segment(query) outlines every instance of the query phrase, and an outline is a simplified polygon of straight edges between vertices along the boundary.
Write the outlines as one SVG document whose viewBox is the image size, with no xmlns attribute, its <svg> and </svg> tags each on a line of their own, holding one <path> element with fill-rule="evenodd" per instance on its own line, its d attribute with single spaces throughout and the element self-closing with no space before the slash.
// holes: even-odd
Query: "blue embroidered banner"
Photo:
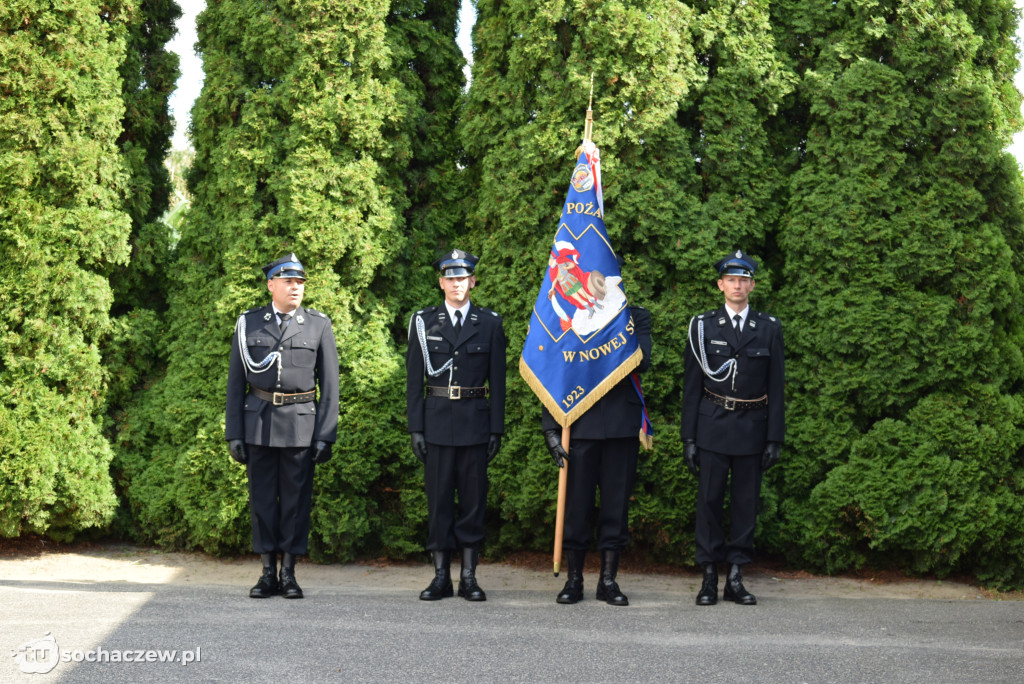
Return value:
<svg viewBox="0 0 1024 684">
<path fill-rule="evenodd" d="M 562 427 L 568 426 L 638 365 L 642 357 L 631 318 L 617 258 L 606 234 L 600 180 L 600 161 L 598 149 L 587 140 L 578 155 L 558 228 L 549 251 L 547 265 L 533 309 L 519 366 L 522 377 Z"/>
</svg>

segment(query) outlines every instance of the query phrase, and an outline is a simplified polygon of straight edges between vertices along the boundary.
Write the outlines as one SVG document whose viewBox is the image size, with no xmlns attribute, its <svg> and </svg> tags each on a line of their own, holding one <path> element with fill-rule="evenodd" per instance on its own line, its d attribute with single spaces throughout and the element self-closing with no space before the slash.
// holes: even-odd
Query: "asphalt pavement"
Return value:
<svg viewBox="0 0 1024 684">
<path fill-rule="evenodd" d="M 0 645 L 10 654 L 0 661 L 0 682 L 286 682 L 874 682 L 1024 682 L 1024 601 L 987 598 L 970 587 L 937 587 L 933 592 L 893 586 L 884 591 L 816 580 L 783 580 L 750 573 L 746 586 L 759 596 L 759 605 L 698 607 L 692 602 L 700 578 L 619 576 L 631 606 L 614 608 L 594 599 L 595 575 L 586 575 L 587 599 L 574 606 L 557 605 L 553 599 L 564 579 L 531 570 L 483 564 L 477 574 L 489 600 L 474 604 L 456 597 L 436 602 L 418 601 L 418 593 L 431 578 L 430 566 L 387 568 L 299 565 L 305 600 L 250 600 L 246 593 L 259 571 L 252 561 L 173 561 L 138 553 L 116 558 L 67 555 L 63 558 L 0 558 Z"/>
</svg>

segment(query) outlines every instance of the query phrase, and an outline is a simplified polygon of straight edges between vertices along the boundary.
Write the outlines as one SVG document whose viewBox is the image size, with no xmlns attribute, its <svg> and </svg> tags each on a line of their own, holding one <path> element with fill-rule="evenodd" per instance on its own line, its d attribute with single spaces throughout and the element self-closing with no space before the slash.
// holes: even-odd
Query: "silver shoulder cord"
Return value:
<svg viewBox="0 0 1024 684">
<path fill-rule="evenodd" d="M 244 314 L 240 316 L 236 325 L 236 332 L 237 342 L 242 360 L 249 371 L 253 373 L 261 373 L 269 370 L 274 361 L 277 361 L 279 376 L 281 371 L 280 359 L 281 355 L 279 351 L 274 351 L 267 355 L 267 357 L 258 363 L 253 360 L 245 343 L 246 335 L 246 325 Z"/>
<path fill-rule="evenodd" d="M 689 323 L 690 348 L 705 375 L 715 382 L 723 382 L 731 378 L 734 382 L 737 370 L 737 362 L 735 358 L 731 358 L 725 361 L 717 370 L 711 371 L 709 365 L 704 344 L 704 322 L 702 318 L 694 317 Z M 693 325 L 695 319 L 697 321 L 698 345 L 693 345 Z M 699 347 L 699 354 L 696 348 Z"/>
<path fill-rule="evenodd" d="M 451 384 L 451 370 L 453 363 L 453 359 L 449 358 L 447 362 L 439 369 L 434 369 L 430 361 L 427 346 L 425 329 L 425 325 L 420 315 L 415 315 L 415 324 L 417 335 L 420 345 L 426 371 L 429 376 L 436 377 L 446 370 L 449 370 L 449 387 Z"/>
</svg>

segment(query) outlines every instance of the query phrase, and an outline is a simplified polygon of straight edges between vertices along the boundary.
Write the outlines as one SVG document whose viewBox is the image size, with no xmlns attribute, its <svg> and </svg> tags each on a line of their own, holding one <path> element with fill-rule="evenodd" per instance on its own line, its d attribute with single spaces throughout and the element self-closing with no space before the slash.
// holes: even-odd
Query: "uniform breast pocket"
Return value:
<svg viewBox="0 0 1024 684">
<path fill-rule="evenodd" d="M 293 340 L 292 345 L 292 361 L 296 367 L 314 367 L 316 359 L 316 350 L 311 341 L 307 340 Z"/>
<path fill-rule="evenodd" d="M 770 358 L 770 348 L 749 348 L 747 351 L 747 357 L 751 359 L 766 359 Z"/>
<path fill-rule="evenodd" d="M 254 361 L 258 362 L 263 360 L 271 351 L 274 340 L 265 335 L 249 335 L 246 340 L 246 344 Z"/>
<path fill-rule="evenodd" d="M 489 343 L 472 343 L 468 345 L 467 352 L 473 354 L 484 354 L 489 352 Z"/>
<path fill-rule="evenodd" d="M 452 349 L 450 343 L 445 340 L 428 340 L 427 344 L 432 363 L 437 367 L 452 357 Z"/>
<path fill-rule="evenodd" d="M 723 340 L 709 340 L 708 344 L 705 345 L 705 349 L 709 357 L 729 357 L 733 356 L 732 346 Z"/>
</svg>

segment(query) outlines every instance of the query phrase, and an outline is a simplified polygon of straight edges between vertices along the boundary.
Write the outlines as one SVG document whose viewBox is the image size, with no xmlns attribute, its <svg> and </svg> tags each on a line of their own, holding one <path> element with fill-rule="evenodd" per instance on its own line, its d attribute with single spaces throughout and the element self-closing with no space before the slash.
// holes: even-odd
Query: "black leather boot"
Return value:
<svg viewBox="0 0 1024 684">
<path fill-rule="evenodd" d="M 574 604 L 583 599 L 583 574 L 586 551 L 576 550 L 568 550 L 567 555 L 567 580 L 563 588 L 556 598 L 556 602 L 560 604 Z"/>
<path fill-rule="evenodd" d="M 615 580 L 619 563 L 620 551 L 604 550 L 602 554 L 602 566 L 596 594 L 597 600 L 604 600 L 607 604 L 615 606 L 629 606 L 628 598 L 620 590 Z"/>
<path fill-rule="evenodd" d="M 291 599 L 299 599 L 303 598 L 303 593 L 296 581 L 294 572 L 296 557 L 294 554 L 286 552 L 282 554 L 282 562 L 280 575 L 281 587 L 281 593 L 284 598 Z"/>
<path fill-rule="evenodd" d="M 479 550 L 475 548 L 464 548 L 462 551 L 462 564 L 461 568 L 458 595 L 464 598 L 468 601 L 486 601 L 486 594 L 479 586 L 475 577 L 475 570 L 477 565 Z"/>
<path fill-rule="evenodd" d="M 279 593 L 280 587 L 277 575 L 277 557 L 276 553 L 265 553 L 261 555 L 261 560 L 263 567 L 263 572 L 256 585 L 252 587 L 249 593 L 250 598 L 269 598 Z"/>
<path fill-rule="evenodd" d="M 450 571 L 451 550 L 433 551 L 433 558 L 435 570 L 435 577 L 428 587 L 419 595 L 420 600 L 433 601 L 453 596 L 453 588 Z"/>
<path fill-rule="evenodd" d="M 741 566 L 737 564 L 732 564 L 729 571 L 723 595 L 723 600 L 730 600 L 741 605 L 756 605 L 757 601 L 755 596 L 749 593 L 745 588 L 742 582 L 742 577 Z"/>
<path fill-rule="evenodd" d="M 707 563 L 703 565 L 703 579 L 701 588 L 696 597 L 696 605 L 701 606 L 711 606 L 716 604 L 718 600 L 718 580 L 717 565 L 714 563 Z"/>
</svg>

